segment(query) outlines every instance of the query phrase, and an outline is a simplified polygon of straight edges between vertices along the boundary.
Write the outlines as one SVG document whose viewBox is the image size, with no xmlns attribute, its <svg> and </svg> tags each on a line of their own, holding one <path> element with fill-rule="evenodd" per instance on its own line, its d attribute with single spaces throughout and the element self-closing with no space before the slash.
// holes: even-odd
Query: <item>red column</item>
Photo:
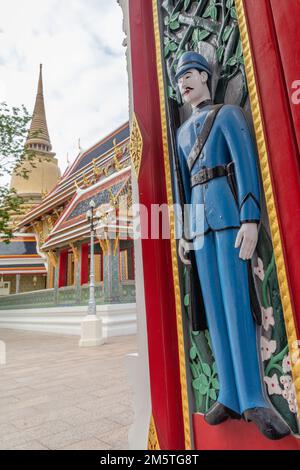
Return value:
<svg viewBox="0 0 300 470">
<path fill-rule="evenodd" d="M 88 283 L 89 279 L 88 265 L 89 245 L 90 244 L 86 243 L 81 245 L 81 285 L 86 284 Z"/>
<path fill-rule="evenodd" d="M 67 262 L 68 252 L 67 250 L 60 252 L 59 263 L 59 277 L 58 286 L 59 288 L 62 287 L 66 286 L 67 282 Z"/>
<path fill-rule="evenodd" d="M 277 40 L 287 92 L 287 100 L 290 104 L 290 109 L 293 120 L 296 137 L 298 144 L 298 153 L 300 149 L 300 98 L 300 84 L 300 56 L 299 33 L 300 4 L 299 0 L 290 0 L 286 1 L 278 0 L 271 0 L 271 5 L 276 33 Z"/>
<path fill-rule="evenodd" d="M 152 406 L 154 419 L 161 449 L 184 449 L 185 445 L 183 423 L 181 389 L 180 381 L 177 328 L 170 241 L 161 239 L 157 240 L 142 240 L 148 339 Z M 157 78 L 157 71 L 152 6 L 152 0 L 129 0 L 129 7 L 133 92 L 134 109 L 143 137 L 143 153 L 138 181 L 139 189 L 140 203 L 145 205 L 151 214 L 151 204 L 167 204 L 166 186 L 163 155 L 159 92 Z"/>
</svg>

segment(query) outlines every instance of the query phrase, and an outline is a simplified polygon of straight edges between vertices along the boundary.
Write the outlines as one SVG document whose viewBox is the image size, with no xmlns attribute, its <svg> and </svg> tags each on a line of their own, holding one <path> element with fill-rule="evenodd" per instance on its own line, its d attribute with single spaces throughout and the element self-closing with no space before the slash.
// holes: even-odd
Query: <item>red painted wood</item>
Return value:
<svg viewBox="0 0 300 470">
<path fill-rule="evenodd" d="M 300 440 L 292 436 L 283 439 L 278 441 L 271 441 L 264 437 L 253 423 L 247 423 L 243 421 L 236 421 L 230 420 L 218 426 L 211 426 L 206 423 L 203 416 L 199 414 L 194 414 L 193 419 L 195 439 L 195 449 L 198 450 L 300 450 Z"/>
<path fill-rule="evenodd" d="M 60 252 L 59 263 L 59 275 L 58 286 L 59 288 L 62 287 L 66 286 L 67 282 L 67 264 L 68 250 L 63 250 L 65 251 Z"/>
<path fill-rule="evenodd" d="M 89 282 L 88 262 L 89 248 L 89 244 L 87 243 L 81 245 L 81 285 L 86 284 Z"/>
<path fill-rule="evenodd" d="M 184 440 L 181 395 L 178 358 L 178 348 L 174 291 L 173 286 L 170 244 L 168 240 L 142 240 L 145 294 L 147 320 L 152 406 L 159 442 L 162 449 L 184 449 Z M 142 131 L 144 143 L 143 157 L 139 177 L 139 190 L 140 202 L 150 209 L 151 204 L 161 204 L 167 202 L 164 169 L 158 85 L 153 26 L 152 2 L 143 0 L 130 0 L 129 4 L 130 12 L 131 50 L 133 89 L 134 110 Z M 144 219 L 141 226 L 145 228 Z"/>
<path fill-rule="evenodd" d="M 300 16 L 300 4 L 299 0 L 290 0 L 286 1 L 278 0 L 271 0 L 271 5 L 279 50 L 285 81 L 287 93 L 290 105 L 290 109 L 292 117 L 299 151 L 300 147 L 300 53 L 299 30 L 300 24 L 299 20 Z"/>
<path fill-rule="evenodd" d="M 249 30 L 259 94 L 266 137 L 271 175 L 278 214 L 288 280 L 290 286 L 294 313 L 299 333 L 300 319 L 300 290 L 299 286 L 300 232 L 300 175 L 297 143 L 294 132 L 293 122 L 291 118 L 289 101 L 281 61 L 280 52 L 277 46 L 277 36 L 273 21 L 272 10 L 269 0 L 260 1 L 254 0 L 244 0 Z M 281 33 L 289 37 L 291 42 L 296 41 L 296 37 L 290 35 L 290 31 L 287 29 Z M 281 6 L 283 2 L 278 2 Z"/>
</svg>

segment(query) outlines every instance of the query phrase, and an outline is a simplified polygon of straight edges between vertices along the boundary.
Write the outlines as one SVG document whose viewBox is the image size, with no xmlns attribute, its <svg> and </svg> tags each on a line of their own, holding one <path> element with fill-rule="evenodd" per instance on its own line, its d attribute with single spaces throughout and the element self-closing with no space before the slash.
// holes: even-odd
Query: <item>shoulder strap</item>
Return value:
<svg viewBox="0 0 300 470">
<path fill-rule="evenodd" d="M 217 115 L 223 106 L 223 104 L 219 104 L 221 105 L 216 105 L 208 112 L 202 128 L 199 134 L 187 160 L 188 167 L 190 172 L 193 168 L 196 162 L 202 151 L 205 144 L 206 143 L 211 131 Z"/>
</svg>

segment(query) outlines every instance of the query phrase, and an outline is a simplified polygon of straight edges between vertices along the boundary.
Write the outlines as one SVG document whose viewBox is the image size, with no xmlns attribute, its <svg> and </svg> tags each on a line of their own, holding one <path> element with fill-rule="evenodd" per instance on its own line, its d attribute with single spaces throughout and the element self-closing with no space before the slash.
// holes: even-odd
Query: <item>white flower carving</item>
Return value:
<svg viewBox="0 0 300 470">
<path fill-rule="evenodd" d="M 280 377 L 280 383 L 284 386 L 284 390 L 282 390 L 282 397 L 287 401 L 289 408 L 292 413 L 297 413 L 298 409 L 296 398 L 295 389 L 292 381 L 292 377 L 289 375 L 284 375 Z"/>
<path fill-rule="evenodd" d="M 295 401 L 295 393 L 293 388 L 289 390 L 289 395 L 288 400 L 289 404 L 291 401 L 291 403 Z"/>
<path fill-rule="evenodd" d="M 277 345 L 275 340 L 269 340 L 262 336 L 261 339 L 261 352 L 263 361 L 269 360 L 270 359 L 272 355 L 276 350 Z"/>
<path fill-rule="evenodd" d="M 292 385 L 292 380 L 291 376 L 287 375 L 285 375 L 280 377 L 280 382 L 284 387 L 285 390 L 290 390 Z"/>
<path fill-rule="evenodd" d="M 283 367 L 283 371 L 285 374 L 291 371 L 291 361 L 290 356 L 289 354 L 285 356 L 283 360 L 282 367 Z"/>
<path fill-rule="evenodd" d="M 275 324 L 273 308 L 271 307 L 266 308 L 261 307 L 262 315 L 262 321 L 263 327 L 265 331 L 268 331 L 270 326 L 274 326 Z"/>
<path fill-rule="evenodd" d="M 297 407 L 294 405 L 289 405 L 289 408 L 292 413 L 296 414 L 297 412 Z"/>
<path fill-rule="evenodd" d="M 288 393 L 288 397 L 287 401 L 289 406 L 289 408 L 292 413 L 296 413 L 298 409 L 297 403 L 296 399 L 294 386 L 292 384 L 291 388 Z"/>
<path fill-rule="evenodd" d="M 265 276 L 263 264 L 262 260 L 259 257 L 258 259 L 258 266 L 254 267 L 254 272 L 258 278 L 262 281 L 264 280 L 264 276 Z"/>
<path fill-rule="evenodd" d="M 275 395 L 273 394 L 280 395 L 282 394 L 282 390 L 279 384 L 278 377 L 275 373 L 272 377 L 264 377 L 264 380 L 267 385 L 268 389 L 268 394 L 271 395 Z"/>
<path fill-rule="evenodd" d="M 289 394 L 287 390 L 283 390 L 282 393 L 283 398 L 286 400 L 288 400 L 289 396 Z"/>
<path fill-rule="evenodd" d="M 288 391 L 289 392 L 291 388 L 291 383 L 287 382 L 284 384 L 284 390 Z"/>
</svg>

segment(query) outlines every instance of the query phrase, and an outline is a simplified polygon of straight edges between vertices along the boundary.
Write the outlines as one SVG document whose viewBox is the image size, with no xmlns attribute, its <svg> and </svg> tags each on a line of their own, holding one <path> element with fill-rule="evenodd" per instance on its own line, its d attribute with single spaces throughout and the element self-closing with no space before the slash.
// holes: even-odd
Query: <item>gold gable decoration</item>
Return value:
<svg viewBox="0 0 300 470">
<path fill-rule="evenodd" d="M 56 253 L 52 252 L 54 251 L 49 251 L 47 254 L 49 262 L 54 268 L 57 268 L 58 266 L 58 259 Z"/>
<path fill-rule="evenodd" d="M 121 159 L 123 155 L 123 151 L 122 147 L 117 145 L 117 140 L 115 139 L 113 140 L 114 150 L 114 155 L 113 160 L 114 164 L 114 168 L 118 171 L 122 169 L 122 164 L 120 163 L 120 159 Z"/>
<path fill-rule="evenodd" d="M 77 264 L 79 261 L 79 248 L 72 243 L 70 241 L 69 245 L 72 251 L 74 258 L 74 260 Z"/>
<path fill-rule="evenodd" d="M 103 255 L 109 255 L 110 253 L 110 247 L 109 240 L 107 239 L 98 238 L 101 249 L 102 249 Z"/>
<path fill-rule="evenodd" d="M 98 167 L 96 163 L 96 159 L 93 159 L 93 173 L 96 179 L 96 180 L 101 176 L 102 172 L 101 168 Z"/>
<path fill-rule="evenodd" d="M 133 119 L 130 140 L 130 153 L 131 159 L 135 169 L 136 175 L 138 178 L 139 174 L 140 168 L 143 151 L 143 140 L 140 128 L 137 119 L 136 115 L 134 113 Z"/>
<path fill-rule="evenodd" d="M 53 230 L 54 226 L 56 223 L 58 219 L 57 215 L 54 212 L 53 214 L 46 216 L 45 219 L 47 226 L 48 232 L 51 232 Z"/>
<path fill-rule="evenodd" d="M 38 240 L 37 239 L 39 247 L 44 244 L 45 240 L 44 229 L 43 223 L 42 221 L 38 221 L 33 224 L 33 228 Z"/>
</svg>

